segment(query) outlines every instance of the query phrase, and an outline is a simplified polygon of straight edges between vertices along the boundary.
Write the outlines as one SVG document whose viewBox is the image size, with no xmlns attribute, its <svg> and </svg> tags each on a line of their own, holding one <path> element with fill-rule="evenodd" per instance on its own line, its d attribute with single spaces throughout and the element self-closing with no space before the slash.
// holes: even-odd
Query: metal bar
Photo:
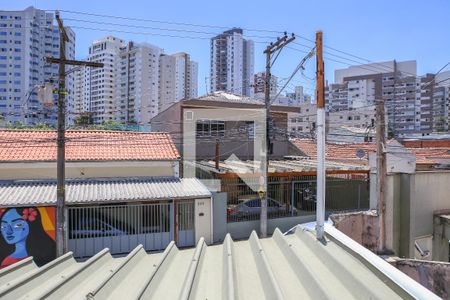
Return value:
<svg viewBox="0 0 450 300">
<path fill-rule="evenodd" d="M 57 64 L 62 63 L 70 65 L 84 66 L 93 67 L 103 67 L 104 65 L 103 63 L 93 62 L 82 61 L 72 60 L 67 59 L 63 58 L 63 59 L 51 57 L 45 57 L 46 62 L 49 63 L 53 63 Z"/>
</svg>

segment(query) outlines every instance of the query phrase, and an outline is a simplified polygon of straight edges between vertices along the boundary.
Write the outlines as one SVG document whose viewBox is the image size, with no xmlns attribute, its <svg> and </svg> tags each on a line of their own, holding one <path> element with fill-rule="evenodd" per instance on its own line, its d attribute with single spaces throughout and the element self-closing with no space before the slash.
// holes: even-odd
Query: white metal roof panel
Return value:
<svg viewBox="0 0 450 300">
<path fill-rule="evenodd" d="M 277 229 L 272 237 L 260 240 L 254 231 L 248 241 L 233 242 L 229 234 L 222 245 L 207 246 L 201 238 L 195 249 L 179 250 L 172 241 L 163 253 L 147 254 L 140 245 L 125 258 L 113 258 L 106 249 L 84 262 L 76 262 L 69 253 L 44 266 L 39 268 L 29 259 L 19 262 L 0 271 L 0 299 L 38 299 L 42 298 L 53 299 L 252 299 L 439 299 L 435 295 L 376 255 L 350 239 L 330 226 L 326 225 L 326 242 L 318 242 L 312 232 L 299 228 L 291 235 L 284 235 Z"/>
<path fill-rule="evenodd" d="M 205 186 L 196 178 L 127 178 L 76 180 L 68 180 L 66 183 L 66 204 L 87 204 L 102 203 L 125 202 L 151 200 L 177 199 L 203 197 L 209 197 L 212 195 Z M 30 205 L 34 206 L 51 205 L 56 205 L 56 181 L 14 181 L 0 183 L 0 206 L 19 206 Z"/>
</svg>

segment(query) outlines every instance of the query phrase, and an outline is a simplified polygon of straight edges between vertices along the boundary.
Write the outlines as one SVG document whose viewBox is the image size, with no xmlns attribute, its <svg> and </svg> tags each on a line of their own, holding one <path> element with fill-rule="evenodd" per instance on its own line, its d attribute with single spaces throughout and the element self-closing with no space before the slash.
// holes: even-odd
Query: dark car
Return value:
<svg viewBox="0 0 450 300">
<path fill-rule="evenodd" d="M 237 220 L 246 219 L 253 219 L 261 214 L 261 199 L 257 198 L 253 198 L 236 205 L 229 205 L 227 209 L 227 214 L 229 219 L 239 219 Z M 289 207 L 273 199 L 269 198 L 268 200 L 267 211 L 268 215 L 278 216 L 282 216 L 297 215 L 297 209 L 294 207 Z"/>
</svg>

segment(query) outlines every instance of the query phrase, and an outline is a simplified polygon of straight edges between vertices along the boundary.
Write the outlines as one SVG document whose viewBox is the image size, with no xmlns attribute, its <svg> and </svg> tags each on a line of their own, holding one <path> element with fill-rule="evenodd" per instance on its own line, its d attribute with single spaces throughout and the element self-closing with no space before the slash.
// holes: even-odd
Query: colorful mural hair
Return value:
<svg viewBox="0 0 450 300">
<path fill-rule="evenodd" d="M 55 207 L 43 207 L 39 208 L 33 207 L 23 207 L 21 208 L 9 208 L 0 210 L 1 232 L 2 238 L 0 238 L 0 269 L 28 257 L 32 256 L 36 264 L 40 266 L 54 259 L 56 255 L 55 230 L 54 231 Z"/>
</svg>

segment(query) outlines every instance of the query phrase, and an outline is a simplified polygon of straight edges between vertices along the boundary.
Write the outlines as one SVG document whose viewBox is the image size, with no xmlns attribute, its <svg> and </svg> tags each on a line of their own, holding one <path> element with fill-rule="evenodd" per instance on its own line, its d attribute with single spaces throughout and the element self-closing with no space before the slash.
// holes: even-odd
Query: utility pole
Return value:
<svg viewBox="0 0 450 300">
<path fill-rule="evenodd" d="M 218 170 L 220 169 L 220 142 L 219 137 L 216 138 L 215 151 L 215 169 Z"/>
<path fill-rule="evenodd" d="M 324 69 L 323 54 L 322 31 L 316 31 L 316 69 L 317 67 L 316 78 L 317 82 L 316 87 L 317 115 L 317 174 L 316 179 L 317 177 L 316 222 L 316 236 L 318 240 L 322 240 L 324 236 L 325 208 L 326 175 L 325 164 L 325 108 L 324 85 Z"/>
<path fill-rule="evenodd" d="M 381 253 L 385 251 L 386 247 L 386 239 L 385 216 L 385 210 L 386 206 L 385 201 L 386 177 L 387 176 L 386 153 L 386 141 L 385 106 L 384 99 L 379 95 L 377 102 L 376 108 L 377 120 L 376 136 L 377 148 L 377 188 L 378 206 L 378 210 L 380 230 L 380 240 L 379 247 L 378 251 Z"/>
<path fill-rule="evenodd" d="M 267 46 L 263 53 L 266 54 L 265 90 L 265 108 L 266 126 L 265 139 L 263 139 L 263 143 L 260 168 L 261 167 L 262 176 L 259 183 L 264 186 L 260 188 L 261 207 L 260 222 L 260 231 L 261 237 L 267 237 L 267 216 L 268 182 L 269 177 L 268 175 L 270 140 L 270 130 L 269 126 L 270 118 L 270 94 L 271 72 L 271 67 L 278 56 L 280 50 L 295 39 L 294 33 L 290 38 L 285 31 L 283 38 L 277 38 L 277 41 Z M 278 53 L 273 62 L 271 60 L 272 54 L 276 53 L 277 51 Z"/>
<path fill-rule="evenodd" d="M 66 76 L 65 65 L 79 65 L 94 67 L 103 67 L 103 63 L 97 63 L 72 60 L 66 60 L 65 53 L 66 43 L 70 40 L 63 25 L 63 21 L 60 17 L 59 11 L 56 11 L 55 15 L 60 31 L 60 58 L 47 57 L 46 60 L 49 63 L 55 63 L 59 64 L 58 75 L 58 115 L 57 138 L 57 196 L 56 229 L 56 252 L 58 257 L 67 252 L 66 233 L 65 197 L 65 101 L 64 99 L 66 94 L 65 87 L 65 78 Z"/>
</svg>

